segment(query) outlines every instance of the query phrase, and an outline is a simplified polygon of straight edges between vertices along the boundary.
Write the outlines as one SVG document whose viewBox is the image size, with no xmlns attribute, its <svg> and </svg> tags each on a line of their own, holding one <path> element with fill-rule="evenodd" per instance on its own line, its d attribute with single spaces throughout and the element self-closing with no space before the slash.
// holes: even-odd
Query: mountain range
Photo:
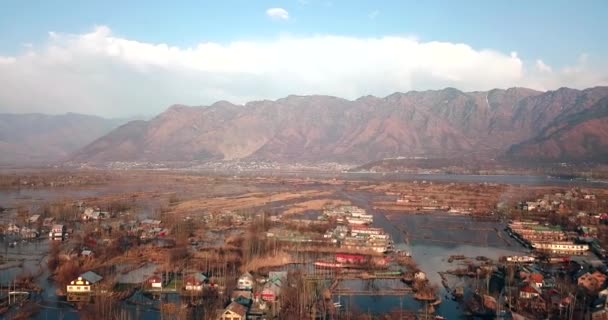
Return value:
<svg viewBox="0 0 608 320">
<path fill-rule="evenodd" d="M 545 161 L 608 162 L 608 87 L 596 87 L 583 90 L 565 88 L 544 92 L 524 88 L 496 89 L 488 91 L 464 92 L 451 88 L 440 90 L 397 93 L 384 97 L 365 96 L 353 101 L 329 96 L 291 96 L 273 101 L 266 100 L 237 105 L 224 101 L 201 107 L 175 105 L 149 121 L 132 121 L 107 132 L 109 122 L 77 141 L 69 140 L 59 143 L 66 136 L 60 134 L 40 136 L 31 135 L 25 140 L 17 134 L 6 139 L 6 122 L 0 117 L 0 140 L 16 148 L 26 140 L 31 147 L 40 137 L 46 146 L 59 146 L 52 154 L 55 159 L 68 153 L 70 161 L 96 163 L 115 161 L 151 161 L 265 160 L 283 162 L 334 162 L 362 163 L 388 158 L 402 157 L 503 159 L 508 161 L 541 162 Z M 96 134 L 98 139 L 86 145 L 78 145 Z"/>
</svg>

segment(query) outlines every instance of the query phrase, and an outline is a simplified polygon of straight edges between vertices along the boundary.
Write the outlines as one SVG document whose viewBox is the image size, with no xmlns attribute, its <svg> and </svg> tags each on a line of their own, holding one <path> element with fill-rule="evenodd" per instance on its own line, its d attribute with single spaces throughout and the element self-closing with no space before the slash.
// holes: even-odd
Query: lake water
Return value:
<svg viewBox="0 0 608 320">
<path fill-rule="evenodd" d="M 525 253 L 526 249 L 503 232 L 504 226 L 497 222 L 479 221 L 467 216 L 448 215 L 444 213 L 434 213 L 422 215 L 409 214 L 405 213 L 401 215 L 391 214 L 392 220 L 388 220 L 383 212 L 378 212 L 370 206 L 371 200 L 371 195 L 360 192 L 351 192 L 342 194 L 355 205 L 362 207 L 375 216 L 373 226 L 382 228 L 391 235 L 397 249 L 410 252 L 421 270 L 426 273 L 430 282 L 440 288 L 438 295 L 442 298 L 443 302 L 436 310 L 438 314 L 451 319 L 462 316 L 463 312 L 458 303 L 444 298 L 447 293 L 441 282 L 438 272 L 454 269 L 455 265 L 448 262 L 449 256 L 461 254 L 470 257 L 483 256 L 495 260 L 504 255 L 515 255 Z M 424 305 L 409 297 L 351 297 L 342 301 L 343 305 L 363 311 L 378 314 L 392 311 L 402 307 L 412 311 L 422 310 Z M 497 236 L 499 231 L 508 242 Z"/>
</svg>

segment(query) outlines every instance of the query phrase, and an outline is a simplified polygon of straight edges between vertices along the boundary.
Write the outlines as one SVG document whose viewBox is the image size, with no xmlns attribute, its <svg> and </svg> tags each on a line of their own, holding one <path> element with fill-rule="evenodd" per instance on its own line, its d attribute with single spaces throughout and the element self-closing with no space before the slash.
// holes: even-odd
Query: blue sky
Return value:
<svg viewBox="0 0 608 320">
<path fill-rule="evenodd" d="M 465 90 L 485 90 L 484 82 L 469 81 L 474 67 L 485 71 L 490 66 L 497 73 L 506 72 L 506 81 L 487 81 L 488 84 L 504 87 L 519 85 L 545 90 L 561 86 L 583 87 L 603 84 L 607 77 L 604 59 L 608 56 L 608 1 L 472 1 L 328 1 L 306 0 L 280 1 L 117 1 L 33 1 L 6 0 L 0 11 L 0 58 L 0 67 L 9 68 L 3 80 L 34 86 L 30 77 L 42 78 L 60 72 L 66 85 L 57 84 L 51 93 L 36 87 L 38 93 L 52 103 L 53 107 L 41 108 L 42 101 L 12 97 L 10 92 L 0 92 L 0 112 L 32 112 L 95 111 L 108 104 L 123 103 L 135 106 L 129 112 L 158 112 L 171 103 L 203 104 L 222 99 L 244 102 L 250 99 L 277 98 L 290 93 L 302 94 L 321 93 L 354 98 L 358 95 L 387 93 L 415 89 L 436 89 L 450 84 Z M 316 63 L 324 58 L 319 51 L 333 54 L 338 49 L 331 45 L 331 39 L 344 42 L 344 47 L 365 52 L 360 58 L 368 64 L 362 66 L 362 76 L 370 76 L 374 64 L 393 61 L 384 69 L 403 68 L 393 82 L 357 83 L 347 88 L 337 87 L 339 82 L 357 77 L 356 60 L 331 74 L 325 74 L 326 65 Z M 281 55 L 294 54 L 283 44 L 288 38 L 292 46 L 301 48 L 299 57 L 264 69 L 256 67 L 257 60 L 239 56 L 243 49 L 230 47 L 236 42 L 246 42 L 254 55 L 263 55 L 281 50 Z M 68 95 L 71 80 L 80 83 L 84 78 L 93 81 L 82 89 L 107 89 L 115 101 L 94 102 L 81 93 L 76 97 Z M 217 55 L 231 57 L 226 61 L 208 56 L 208 50 L 190 58 L 187 51 L 209 42 L 223 48 Z M 134 90 L 148 90 L 155 85 L 159 88 L 174 88 L 158 97 L 146 99 L 127 97 Z M 154 46 L 164 44 L 184 54 L 178 58 L 150 51 L 145 45 Z M 95 51 L 83 52 L 87 34 L 95 34 L 105 39 Z M 103 83 L 103 79 L 113 82 L 119 77 L 143 82 L 142 87 L 127 86 L 121 90 L 114 83 Z M 118 39 L 135 42 L 143 46 L 118 49 L 107 44 Z M 267 15 L 270 8 L 280 8 L 289 14 L 282 19 Z M 313 64 L 314 73 L 306 74 L 295 65 L 302 61 Z M 125 111 L 124 107 L 107 107 L 98 114 L 115 115 Z M 414 40 L 414 44 L 388 40 L 369 43 L 365 39 L 383 39 L 387 37 Z M 377 48 L 404 53 L 406 62 L 395 56 L 387 57 Z M 422 55 L 436 55 L 441 60 L 436 66 L 428 61 L 418 61 Z M 226 78 L 239 73 L 238 85 L 230 87 Z M 276 80 L 256 88 L 262 75 Z M 32 71 L 28 79 L 22 79 L 17 67 Z M 470 48 L 469 53 L 453 52 L 460 43 Z M 341 59 L 336 54 L 325 63 L 331 66 Z M 243 69 L 215 67 L 223 64 L 238 65 Z M 90 65 L 85 77 L 79 69 L 85 63 Z M 484 51 L 494 52 L 490 58 L 477 56 Z M 166 80 L 161 85 L 151 77 L 162 77 Z M 174 61 L 180 59 L 192 59 L 184 65 Z M 188 82 L 190 87 L 178 90 L 182 82 Z M 98 65 L 111 66 L 112 73 Z M 70 105 L 69 101 L 79 99 L 78 105 Z M 463 70 L 460 65 L 472 66 L 470 70 Z M 51 37 L 48 32 L 54 32 L 60 36 Z M 133 55 L 144 57 L 139 62 Z M 436 42 L 446 46 L 431 46 Z M 190 86 L 193 81 L 201 86 Z"/>
</svg>

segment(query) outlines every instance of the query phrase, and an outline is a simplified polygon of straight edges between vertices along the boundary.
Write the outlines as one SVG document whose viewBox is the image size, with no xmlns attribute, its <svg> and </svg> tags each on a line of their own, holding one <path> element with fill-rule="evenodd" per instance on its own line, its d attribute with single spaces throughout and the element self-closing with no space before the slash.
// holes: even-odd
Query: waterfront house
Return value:
<svg viewBox="0 0 608 320">
<path fill-rule="evenodd" d="M 239 277 L 237 283 L 237 289 L 242 290 L 252 290 L 253 286 L 254 280 L 253 276 L 248 272 L 246 272 Z"/>
<path fill-rule="evenodd" d="M 201 292 L 205 283 L 208 282 L 208 278 L 202 273 L 198 272 L 188 276 L 184 279 L 185 289 L 187 291 L 197 292 Z"/>
<path fill-rule="evenodd" d="M 519 292 L 520 298 L 525 299 L 531 299 L 539 297 L 541 294 L 540 289 L 539 289 L 532 285 L 528 284 L 527 284 L 519 290 Z"/>
<path fill-rule="evenodd" d="M 82 275 L 85 275 L 94 279 L 94 280 L 98 279 L 95 277 L 91 277 L 91 274 L 85 273 L 69 283 L 66 287 L 67 296 L 67 300 L 72 302 L 81 301 L 85 301 L 87 302 L 91 300 L 92 286 L 93 284 Z"/>
<path fill-rule="evenodd" d="M 65 226 L 61 224 L 56 224 L 54 225 L 53 225 L 50 232 L 49 233 L 49 237 L 53 239 L 61 239 L 64 237 L 66 230 Z"/>
<path fill-rule="evenodd" d="M 163 280 L 161 275 L 153 275 L 152 277 L 148 278 L 147 282 L 149 286 L 153 289 L 162 289 L 163 285 Z"/>
<path fill-rule="evenodd" d="M 235 302 L 231 302 L 222 312 L 218 318 L 218 320 L 246 320 L 247 308 L 240 304 Z"/>
<path fill-rule="evenodd" d="M 89 282 L 85 279 L 84 279 L 80 276 L 75 280 L 71 281 L 67 286 L 66 290 L 68 293 L 72 292 L 76 292 L 80 293 L 85 292 L 90 292 L 91 290 L 91 286 Z"/>
</svg>

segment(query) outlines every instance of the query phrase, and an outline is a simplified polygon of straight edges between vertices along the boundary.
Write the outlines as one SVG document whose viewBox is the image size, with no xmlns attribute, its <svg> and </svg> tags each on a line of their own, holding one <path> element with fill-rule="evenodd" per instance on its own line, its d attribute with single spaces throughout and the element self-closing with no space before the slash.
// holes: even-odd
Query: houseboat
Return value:
<svg viewBox="0 0 608 320">
<path fill-rule="evenodd" d="M 572 254 L 583 254 L 590 249 L 588 244 L 578 244 L 571 242 L 533 242 L 532 247 L 536 250 L 543 251 L 555 254 L 567 253 Z"/>
<path fill-rule="evenodd" d="M 506 259 L 507 262 L 520 263 L 534 263 L 536 259 L 532 256 L 507 256 Z"/>
</svg>

